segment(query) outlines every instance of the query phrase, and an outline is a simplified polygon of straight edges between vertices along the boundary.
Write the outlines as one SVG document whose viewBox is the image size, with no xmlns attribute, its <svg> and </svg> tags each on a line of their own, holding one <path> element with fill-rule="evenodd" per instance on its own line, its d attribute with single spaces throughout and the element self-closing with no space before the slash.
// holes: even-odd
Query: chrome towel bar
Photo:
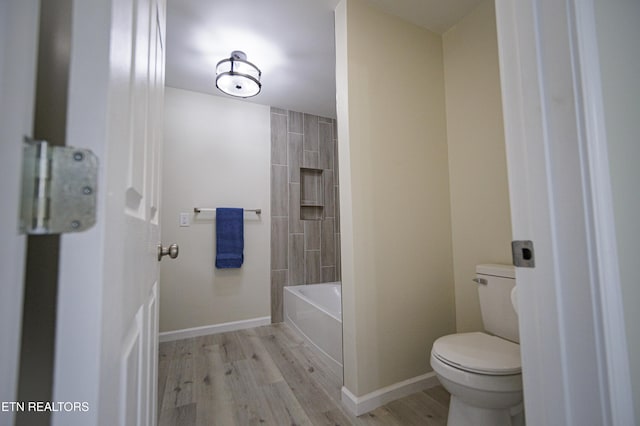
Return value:
<svg viewBox="0 0 640 426">
<path fill-rule="evenodd" d="M 193 213 L 210 212 L 215 212 L 217 208 L 204 208 L 194 207 L 193 211 L 195 212 Z M 261 209 L 244 209 L 245 212 L 254 212 L 258 215 L 262 214 L 261 213 Z"/>
</svg>

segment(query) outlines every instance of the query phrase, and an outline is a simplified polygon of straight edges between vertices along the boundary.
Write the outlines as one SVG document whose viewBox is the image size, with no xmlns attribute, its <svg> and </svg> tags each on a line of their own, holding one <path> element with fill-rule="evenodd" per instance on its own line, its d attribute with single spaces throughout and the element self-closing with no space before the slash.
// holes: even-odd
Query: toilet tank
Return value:
<svg viewBox="0 0 640 426">
<path fill-rule="evenodd" d="M 517 316 L 511 301 L 511 292 L 515 285 L 515 268 L 511 265 L 484 264 L 476 266 L 476 274 L 478 291 L 483 322 L 486 331 L 492 334 L 514 342 L 519 343 L 518 321 Z"/>
</svg>

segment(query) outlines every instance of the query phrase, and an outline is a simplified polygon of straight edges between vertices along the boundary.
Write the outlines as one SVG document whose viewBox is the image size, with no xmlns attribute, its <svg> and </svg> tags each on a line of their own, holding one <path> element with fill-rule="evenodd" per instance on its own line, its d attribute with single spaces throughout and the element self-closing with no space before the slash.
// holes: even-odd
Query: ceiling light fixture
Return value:
<svg viewBox="0 0 640 426">
<path fill-rule="evenodd" d="M 261 90 L 261 82 L 260 84 L 261 71 L 253 64 L 246 60 L 246 54 L 241 51 L 233 51 L 230 57 L 219 62 L 216 67 L 216 87 L 223 92 L 229 95 L 237 97 L 246 98 L 257 95 Z"/>
</svg>

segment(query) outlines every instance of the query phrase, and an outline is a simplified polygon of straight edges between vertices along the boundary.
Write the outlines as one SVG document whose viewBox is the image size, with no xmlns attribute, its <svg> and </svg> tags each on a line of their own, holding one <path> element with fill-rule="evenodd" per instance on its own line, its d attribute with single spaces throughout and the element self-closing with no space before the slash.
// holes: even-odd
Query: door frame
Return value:
<svg viewBox="0 0 640 426">
<path fill-rule="evenodd" d="M 533 240 L 536 247 L 536 269 L 516 268 L 526 416 L 528 424 L 601 424 L 622 425 L 635 424 L 627 347 L 624 321 L 615 232 L 593 0 L 496 0 L 499 53 L 513 232 L 514 240 Z"/>
<path fill-rule="evenodd" d="M 19 216 L 22 146 L 23 137 L 32 133 L 33 127 L 38 36 L 39 16 L 39 0 L 10 0 L 0 2 L 0 169 L 4 175 L 0 182 L 0 193 L 4 201 L 0 207 L 0 234 L 3 238 L 3 243 L 0 247 L 0 379 L 0 401 L 16 401 L 18 377 L 24 282 L 24 264 L 26 237 L 18 233 L 20 221 Z M 1 413 L 0 424 L 13 424 L 16 413 L 10 411 Z"/>
</svg>

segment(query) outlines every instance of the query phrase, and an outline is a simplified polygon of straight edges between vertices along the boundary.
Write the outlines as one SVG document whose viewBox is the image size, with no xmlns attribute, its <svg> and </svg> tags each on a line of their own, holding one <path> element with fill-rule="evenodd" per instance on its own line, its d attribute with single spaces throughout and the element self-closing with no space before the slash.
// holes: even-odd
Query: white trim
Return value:
<svg viewBox="0 0 640 426">
<path fill-rule="evenodd" d="M 0 183 L 0 196 L 3 202 L 0 208 L 0 233 L 3 237 L 3 245 L 0 249 L 0 376 L 0 401 L 17 401 L 18 378 L 20 355 L 23 297 L 24 289 L 24 270 L 26 237 L 18 233 L 21 172 L 22 150 L 21 143 L 25 135 L 32 135 L 38 46 L 39 16 L 40 1 L 32 0 L 0 1 L 0 168 L 4 176 Z M 0 414 L 0 423 L 13 426 L 16 412 L 10 411 Z"/>
<path fill-rule="evenodd" d="M 435 372 L 431 372 L 408 379 L 382 388 L 359 397 L 356 396 L 343 386 L 341 391 L 342 395 L 342 404 L 352 415 L 359 416 L 373 410 L 387 403 L 420 391 L 440 385 Z"/>
<path fill-rule="evenodd" d="M 611 187 L 603 97 L 601 84 L 600 63 L 593 0 L 573 1 L 575 17 L 575 40 L 580 67 L 582 96 L 582 104 L 579 105 L 584 122 L 584 143 L 586 147 L 589 182 L 591 186 L 591 212 L 593 216 L 593 222 L 597 269 L 600 283 L 607 283 L 598 287 L 602 326 L 601 335 L 609 388 L 608 393 L 613 425 L 626 425 L 635 424 L 626 335 L 618 331 L 625 330 L 625 325 L 619 268 Z"/>
<path fill-rule="evenodd" d="M 265 317 L 261 317 L 237 321 L 190 328 L 159 333 L 159 343 L 201 336 L 245 329 L 261 326 L 268 325 L 271 323 L 271 319 L 270 315 Z"/>
</svg>

